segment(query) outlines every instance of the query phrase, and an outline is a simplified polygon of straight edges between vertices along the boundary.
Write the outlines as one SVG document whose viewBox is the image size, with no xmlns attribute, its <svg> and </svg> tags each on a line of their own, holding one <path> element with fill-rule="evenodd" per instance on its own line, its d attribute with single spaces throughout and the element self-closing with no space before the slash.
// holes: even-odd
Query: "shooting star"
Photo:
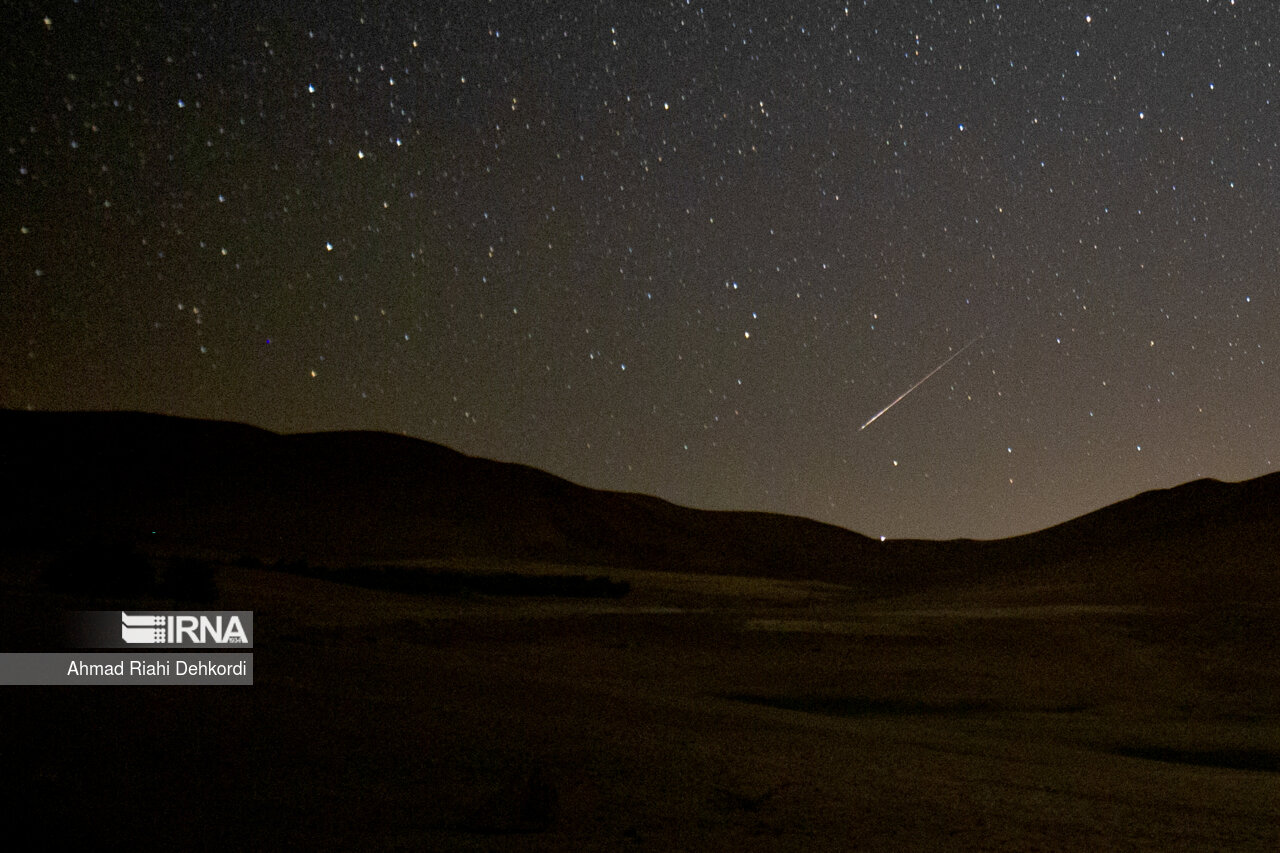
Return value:
<svg viewBox="0 0 1280 853">
<path fill-rule="evenodd" d="M 860 427 L 860 431 L 864 430 L 894 406 L 915 390 L 976 342 L 983 336 L 979 335 L 963 346 L 890 403 L 874 415 Z"/>
</svg>

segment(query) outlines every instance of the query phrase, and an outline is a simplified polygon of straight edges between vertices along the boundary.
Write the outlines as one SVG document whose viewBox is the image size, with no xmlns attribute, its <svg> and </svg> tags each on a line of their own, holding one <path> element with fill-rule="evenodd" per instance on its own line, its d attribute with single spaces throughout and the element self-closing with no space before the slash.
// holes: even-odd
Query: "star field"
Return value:
<svg viewBox="0 0 1280 853">
<path fill-rule="evenodd" d="M 362 428 L 404 432 L 473 454 L 530 464 L 592 487 L 645 492 L 695 507 L 786 511 L 885 537 L 996 537 L 1034 530 L 1143 491 L 1206 476 L 1235 480 L 1274 471 L 1280 428 L 1280 179 L 1280 8 L 1265 2 L 1101 3 L 985 2 L 728 3 L 522 2 L 125 4 L 19 3 L 5 15 L 0 170 L 0 406 L 133 409 L 245 421 L 280 431 Z M 973 339 L 977 342 L 867 427 L 867 419 Z"/>
</svg>

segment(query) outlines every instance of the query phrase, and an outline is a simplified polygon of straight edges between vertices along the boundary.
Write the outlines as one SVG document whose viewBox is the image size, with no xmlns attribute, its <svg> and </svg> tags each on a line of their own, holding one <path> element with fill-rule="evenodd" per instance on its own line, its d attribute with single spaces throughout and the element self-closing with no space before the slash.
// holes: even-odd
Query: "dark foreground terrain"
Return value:
<svg viewBox="0 0 1280 853">
<path fill-rule="evenodd" d="M 869 600 L 833 583 L 610 569 L 632 587 L 621 599 L 396 593 L 262 569 L 219 566 L 217 606 L 256 611 L 256 683 L 250 688 L 0 688 L 0 763 L 9 813 L 47 837 L 118 846 L 508 850 L 581 849 L 1027 849 L 1274 850 L 1280 842 L 1280 635 L 1275 602 L 1116 603 L 1090 589 L 994 582 Z M 122 606 L 120 602 L 49 593 L 34 576 L 36 557 L 13 555 L 5 565 L 0 614 L 10 646 L 39 633 L 41 621 L 60 608 Z M 560 574 L 564 567 L 506 564 L 493 570 Z"/>
<path fill-rule="evenodd" d="M 255 682 L 251 687 L 0 687 L 0 785 L 10 834 L 99 848 L 555 850 L 1280 850 L 1280 474 L 1238 484 L 1203 481 L 1145 494 L 1043 532 L 997 542 L 878 542 L 825 524 L 765 514 L 696 512 L 645 496 L 595 492 L 529 468 L 475 459 L 429 443 L 368 432 L 281 436 L 250 427 L 134 414 L 0 412 L 0 476 L 15 509 L 0 518 L 0 651 L 55 651 L 61 613 L 71 610 L 254 610 Z"/>
</svg>

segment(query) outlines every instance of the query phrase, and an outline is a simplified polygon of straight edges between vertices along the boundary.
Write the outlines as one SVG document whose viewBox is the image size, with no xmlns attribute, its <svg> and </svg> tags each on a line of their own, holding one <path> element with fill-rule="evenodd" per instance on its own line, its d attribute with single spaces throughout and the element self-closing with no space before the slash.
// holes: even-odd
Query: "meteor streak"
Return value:
<svg viewBox="0 0 1280 853">
<path fill-rule="evenodd" d="M 983 336 L 979 335 L 970 341 L 950 356 L 873 416 L 860 427 L 860 431 L 865 429 L 922 384 L 938 372 Z"/>
</svg>

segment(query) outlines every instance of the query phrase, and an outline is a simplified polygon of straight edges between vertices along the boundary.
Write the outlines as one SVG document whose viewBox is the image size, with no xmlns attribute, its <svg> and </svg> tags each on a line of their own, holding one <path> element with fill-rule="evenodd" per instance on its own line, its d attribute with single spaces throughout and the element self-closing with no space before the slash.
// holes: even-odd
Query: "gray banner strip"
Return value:
<svg viewBox="0 0 1280 853">
<path fill-rule="evenodd" d="M 253 685 L 253 653 L 187 653 L 177 652 L 87 653 L 59 652 L 55 653 L 0 653 L 0 685 Z"/>
</svg>

